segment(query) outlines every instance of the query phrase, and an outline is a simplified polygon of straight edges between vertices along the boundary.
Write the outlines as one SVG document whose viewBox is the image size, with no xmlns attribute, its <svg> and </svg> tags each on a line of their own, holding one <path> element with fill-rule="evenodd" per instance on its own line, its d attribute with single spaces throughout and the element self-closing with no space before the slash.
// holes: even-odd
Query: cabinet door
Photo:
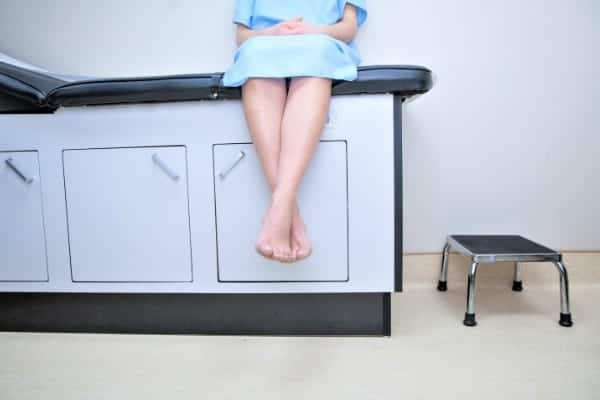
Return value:
<svg viewBox="0 0 600 400">
<path fill-rule="evenodd" d="M 299 189 L 298 200 L 301 214 L 307 226 L 308 235 L 314 245 L 311 257 L 295 263 L 285 264 L 264 258 L 255 251 L 255 243 L 262 226 L 261 221 L 270 203 L 271 193 L 264 176 L 253 144 L 226 144 L 213 146 L 215 192 L 217 228 L 218 272 L 220 281 L 256 282 L 309 281 L 345 281 L 349 279 L 348 254 L 348 223 L 346 141 L 323 141 L 319 144 Z"/>
<path fill-rule="evenodd" d="M 63 155 L 72 277 L 74 281 L 172 282 L 192 280 L 187 184 L 186 149 L 182 146 L 154 147 L 72 150 L 64 150 Z"/>
<path fill-rule="evenodd" d="M 44 281 L 48 279 L 46 250 L 38 156 L 34 150 L 24 152 L 0 152 L 0 281 Z"/>
</svg>

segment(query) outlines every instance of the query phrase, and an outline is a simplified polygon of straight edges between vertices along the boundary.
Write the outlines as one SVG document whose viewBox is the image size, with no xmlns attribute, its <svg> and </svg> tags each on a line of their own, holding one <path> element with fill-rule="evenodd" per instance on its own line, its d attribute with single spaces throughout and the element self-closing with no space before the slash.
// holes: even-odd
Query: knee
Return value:
<svg viewBox="0 0 600 400">
<path fill-rule="evenodd" d="M 284 78 L 275 78 L 249 77 L 242 87 L 242 91 L 259 91 L 265 93 L 269 93 L 272 91 L 278 91 L 285 90 L 286 87 Z"/>
<path fill-rule="evenodd" d="M 297 77 L 292 77 L 291 79 L 291 83 L 294 84 L 305 84 L 320 85 L 324 86 L 328 85 L 331 86 L 332 81 L 330 78 L 326 78 L 309 76 L 301 76 Z"/>
<path fill-rule="evenodd" d="M 324 96 L 330 96 L 332 88 L 332 80 L 328 78 L 305 76 L 307 77 L 295 77 L 291 78 L 290 86 L 290 90 L 296 91 L 297 90 L 308 90 L 313 93 L 318 93 Z"/>
</svg>

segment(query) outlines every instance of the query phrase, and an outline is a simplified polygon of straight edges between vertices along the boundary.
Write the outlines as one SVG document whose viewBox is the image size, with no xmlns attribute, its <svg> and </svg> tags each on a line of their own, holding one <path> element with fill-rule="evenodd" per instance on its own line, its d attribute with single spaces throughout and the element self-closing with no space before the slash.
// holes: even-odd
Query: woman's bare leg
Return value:
<svg viewBox="0 0 600 400">
<path fill-rule="evenodd" d="M 331 79 L 311 77 L 292 78 L 286 102 L 281 127 L 281 149 L 277 171 L 276 185 L 272 197 L 272 203 L 269 213 L 275 226 L 279 227 L 278 232 L 290 231 L 296 209 L 296 195 L 300 183 L 317 146 L 324 126 L 329 108 L 331 92 Z M 294 257 L 293 250 L 283 237 L 273 237 L 274 248 L 273 258 L 286 262 L 293 261 Z M 295 226 L 299 231 L 303 231 L 303 226 Z"/>
<path fill-rule="evenodd" d="M 259 155 L 265 176 L 271 189 L 275 191 L 277 178 L 281 144 L 281 127 L 284 105 L 287 97 L 284 80 L 280 79 L 253 78 L 248 80 L 242 89 L 244 109 L 248 126 Z M 282 230 L 274 227 L 272 222 L 265 224 L 256 244 L 257 251 L 266 257 L 273 258 L 273 236 L 279 236 L 276 247 L 284 249 L 284 257 L 279 250 L 277 260 L 287 262 L 308 257 L 311 252 L 311 245 L 306 233 L 306 229 L 294 198 L 294 205 L 291 230 L 291 237 L 288 242 Z M 288 246 L 291 247 L 291 256 L 287 252 Z M 268 215 L 269 211 L 262 222 L 265 223 Z"/>
<path fill-rule="evenodd" d="M 281 123 L 287 95 L 285 81 L 281 79 L 257 78 L 251 78 L 242 86 L 242 100 L 247 124 L 258 154 L 267 181 L 273 191 L 276 182 L 281 143 Z M 273 231 L 272 224 L 267 220 L 268 212 L 263 221 L 263 228 L 256 243 L 256 250 L 265 257 L 272 258 L 273 250 L 272 236 L 278 233 L 281 237 L 281 232 Z M 289 229 L 287 235 L 289 236 Z"/>
</svg>

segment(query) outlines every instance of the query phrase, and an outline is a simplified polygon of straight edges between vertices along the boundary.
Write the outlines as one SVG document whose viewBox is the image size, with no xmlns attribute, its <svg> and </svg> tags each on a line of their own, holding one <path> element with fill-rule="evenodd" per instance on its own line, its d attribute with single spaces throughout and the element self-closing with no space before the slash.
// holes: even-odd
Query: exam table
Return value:
<svg viewBox="0 0 600 400">
<path fill-rule="evenodd" d="M 209 334 L 354 335 L 390 335 L 391 293 L 402 291 L 402 113 L 408 100 L 424 94 L 432 88 L 432 72 L 425 67 L 401 65 L 360 66 L 356 81 L 333 81 L 330 112 L 321 140 L 300 187 L 298 201 L 314 249 L 310 258 L 286 265 L 260 257 L 253 247 L 271 195 L 244 120 L 239 88 L 222 87 L 222 73 L 106 78 L 60 75 L 5 56 L 0 63 L 0 331 L 26 331 Z"/>
</svg>

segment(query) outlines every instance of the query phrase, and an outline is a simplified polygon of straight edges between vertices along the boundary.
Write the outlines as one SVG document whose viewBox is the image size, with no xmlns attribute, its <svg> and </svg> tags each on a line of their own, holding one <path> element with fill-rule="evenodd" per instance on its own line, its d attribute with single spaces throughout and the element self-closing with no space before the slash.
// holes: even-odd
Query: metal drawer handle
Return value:
<svg viewBox="0 0 600 400">
<path fill-rule="evenodd" d="M 230 166 L 220 173 L 219 172 L 219 176 L 222 180 L 223 179 L 227 176 L 226 175 L 230 173 L 233 168 L 237 166 L 237 165 L 246 155 L 245 151 L 240 151 L 237 158 Z"/>
<path fill-rule="evenodd" d="M 330 105 L 330 109 L 328 111 L 326 118 L 325 126 L 329 128 L 331 128 L 335 126 L 336 124 L 336 118 L 335 114 L 333 110 Z"/>
<path fill-rule="evenodd" d="M 152 158 L 153 162 L 167 175 L 174 181 L 178 181 L 180 177 L 177 173 L 176 173 L 163 162 L 159 157 L 157 153 L 153 153 Z"/>
<path fill-rule="evenodd" d="M 11 170 L 19 176 L 26 184 L 31 184 L 35 178 L 31 177 L 27 177 L 15 164 L 13 158 L 6 158 L 5 162 Z"/>
</svg>

